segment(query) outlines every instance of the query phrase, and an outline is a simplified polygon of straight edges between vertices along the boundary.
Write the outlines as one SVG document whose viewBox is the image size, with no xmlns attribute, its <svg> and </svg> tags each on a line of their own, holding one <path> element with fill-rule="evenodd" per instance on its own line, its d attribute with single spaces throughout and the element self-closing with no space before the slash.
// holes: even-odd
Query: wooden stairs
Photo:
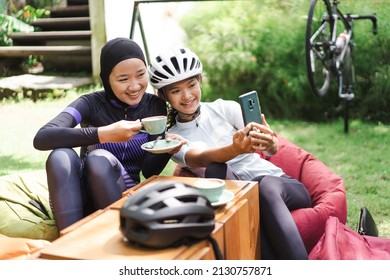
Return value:
<svg viewBox="0 0 390 280">
<path fill-rule="evenodd" d="M 43 66 L 45 70 L 63 71 L 68 72 L 86 71 L 90 72 L 92 68 L 91 61 L 91 38 L 92 34 L 90 21 L 88 0 L 68 0 L 66 7 L 47 8 L 52 12 L 50 18 L 38 19 L 32 24 L 37 31 L 26 33 L 19 32 L 11 35 L 14 45 L 10 46 L 0 47 L 0 60 L 8 59 L 8 64 L 13 64 L 31 55 L 41 56 Z"/>
</svg>

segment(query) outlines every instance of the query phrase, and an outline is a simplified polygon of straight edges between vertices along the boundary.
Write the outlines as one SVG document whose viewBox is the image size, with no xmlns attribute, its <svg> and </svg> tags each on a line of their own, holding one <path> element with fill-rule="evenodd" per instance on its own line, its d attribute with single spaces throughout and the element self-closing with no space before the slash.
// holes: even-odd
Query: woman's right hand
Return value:
<svg viewBox="0 0 390 280">
<path fill-rule="evenodd" d="M 251 142 L 251 137 L 248 137 L 249 128 L 245 127 L 244 129 L 241 129 L 235 132 L 233 136 L 233 147 L 237 154 L 238 155 L 248 153 L 252 153 L 256 150 L 253 147 L 252 140 Z"/>
<path fill-rule="evenodd" d="M 100 143 L 113 142 L 126 142 L 136 135 L 142 127 L 140 120 L 132 121 L 123 120 L 116 122 L 109 125 L 98 128 L 98 135 Z"/>
</svg>

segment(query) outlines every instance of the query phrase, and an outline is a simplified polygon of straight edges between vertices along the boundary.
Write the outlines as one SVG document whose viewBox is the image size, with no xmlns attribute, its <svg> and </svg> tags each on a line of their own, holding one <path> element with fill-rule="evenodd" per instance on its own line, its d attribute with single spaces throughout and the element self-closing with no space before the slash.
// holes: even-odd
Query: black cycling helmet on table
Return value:
<svg viewBox="0 0 390 280">
<path fill-rule="evenodd" d="M 164 248 L 202 239 L 210 237 L 215 226 L 214 219 L 214 210 L 207 198 L 194 188 L 183 183 L 175 181 L 168 181 L 164 182 L 149 183 L 137 191 L 126 200 L 120 210 L 120 229 L 125 238 L 130 242 L 144 246 L 154 248 Z"/>
</svg>

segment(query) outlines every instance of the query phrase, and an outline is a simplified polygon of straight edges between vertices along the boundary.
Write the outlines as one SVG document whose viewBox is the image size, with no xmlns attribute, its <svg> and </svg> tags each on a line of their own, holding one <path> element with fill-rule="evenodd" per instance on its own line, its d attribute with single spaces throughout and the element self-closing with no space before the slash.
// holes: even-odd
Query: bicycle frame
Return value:
<svg viewBox="0 0 390 280">
<path fill-rule="evenodd" d="M 340 1 L 334 0 L 332 6 L 333 29 L 332 34 L 332 47 L 333 52 L 336 47 L 335 43 L 338 35 L 337 28 L 337 21 L 340 20 L 342 21 L 345 28 L 344 32 L 346 40 L 345 44 L 340 54 L 334 57 L 334 66 L 338 74 L 339 82 L 338 96 L 341 98 L 345 98 L 349 100 L 353 99 L 354 95 L 352 91 L 352 85 L 350 84 L 346 85 L 346 92 L 343 93 L 343 75 L 340 67 L 344 60 L 345 55 L 349 46 L 352 48 L 353 44 L 352 37 L 353 39 L 353 31 L 352 24 L 354 20 L 370 19 L 373 23 L 373 33 L 376 34 L 377 33 L 376 20 L 377 20 L 375 14 L 367 16 L 356 15 L 352 15 L 347 12 L 346 16 L 339 10 L 337 5 Z"/>
<path fill-rule="evenodd" d="M 338 1 L 333 1 L 332 10 L 333 25 L 331 46 L 333 55 L 333 66 L 338 76 L 339 81 L 338 94 L 339 97 L 344 99 L 351 100 L 355 97 L 352 91 L 352 84 L 346 85 L 346 92 L 343 92 L 343 86 L 344 86 L 342 69 L 341 68 L 347 49 L 353 46 L 352 39 L 353 32 L 352 25 L 352 18 L 350 14 L 347 14 L 347 17 L 344 16 L 337 6 Z M 336 41 L 339 34 L 337 30 L 337 25 L 338 19 L 342 21 L 345 29 L 342 31 L 345 35 L 345 43 L 339 55 L 335 52 L 336 46 Z"/>
</svg>

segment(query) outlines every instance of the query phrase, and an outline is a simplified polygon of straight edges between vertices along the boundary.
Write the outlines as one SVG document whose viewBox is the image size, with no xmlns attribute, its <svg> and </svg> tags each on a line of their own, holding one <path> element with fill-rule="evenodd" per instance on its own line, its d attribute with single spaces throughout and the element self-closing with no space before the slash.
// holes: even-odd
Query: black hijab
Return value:
<svg viewBox="0 0 390 280">
<path fill-rule="evenodd" d="M 109 76 L 113 68 L 120 62 L 127 59 L 133 58 L 137 58 L 143 61 L 146 67 L 145 57 L 142 50 L 139 45 L 132 40 L 127 38 L 116 38 L 107 42 L 103 47 L 101 51 L 100 61 L 100 65 L 101 69 L 100 76 L 105 90 L 109 98 L 115 100 L 119 104 L 125 107 L 129 105 L 121 101 L 115 96 L 109 83 Z"/>
</svg>

